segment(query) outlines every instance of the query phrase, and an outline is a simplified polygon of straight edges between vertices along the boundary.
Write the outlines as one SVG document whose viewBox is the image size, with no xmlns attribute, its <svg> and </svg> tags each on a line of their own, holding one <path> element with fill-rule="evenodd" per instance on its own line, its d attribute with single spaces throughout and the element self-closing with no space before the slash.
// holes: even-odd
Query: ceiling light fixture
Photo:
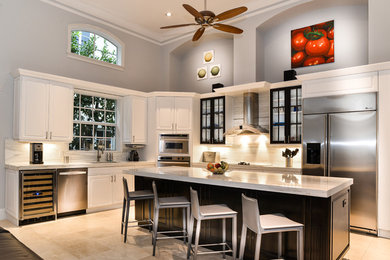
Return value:
<svg viewBox="0 0 390 260">
<path fill-rule="evenodd" d="M 168 17 L 171 17 L 172 15 L 172 13 L 171 12 L 167 12 L 165 15 Z"/>
<path fill-rule="evenodd" d="M 207 0 L 204 0 L 205 4 L 204 5 L 204 10 L 199 12 L 191 6 L 187 4 L 183 4 L 183 6 L 190 14 L 194 16 L 196 23 L 182 24 L 167 26 L 160 27 L 160 29 L 167 29 L 188 26 L 196 25 L 200 25 L 200 27 L 195 33 L 191 41 L 197 41 L 202 36 L 204 32 L 207 27 L 212 27 L 218 30 L 230 33 L 240 34 L 244 31 L 239 28 L 233 26 L 220 23 L 220 22 L 225 20 L 230 19 L 243 13 L 249 9 L 244 6 L 232 9 L 219 14 L 220 15 L 215 15 L 214 12 L 207 10 Z"/>
</svg>

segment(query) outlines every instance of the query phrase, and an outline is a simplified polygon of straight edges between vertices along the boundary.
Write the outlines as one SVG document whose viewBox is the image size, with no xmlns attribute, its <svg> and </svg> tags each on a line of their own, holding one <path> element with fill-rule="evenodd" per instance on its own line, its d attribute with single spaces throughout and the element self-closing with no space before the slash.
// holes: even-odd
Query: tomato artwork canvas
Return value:
<svg viewBox="0 0 390 260">
<path fill-rule="evenodd" d="M 328 63 L 334 62 L 334 20 L 325 22 L 297 29 L 291 31 L 291 68 L 295 68 L 318 65 Z"/>
</svg>

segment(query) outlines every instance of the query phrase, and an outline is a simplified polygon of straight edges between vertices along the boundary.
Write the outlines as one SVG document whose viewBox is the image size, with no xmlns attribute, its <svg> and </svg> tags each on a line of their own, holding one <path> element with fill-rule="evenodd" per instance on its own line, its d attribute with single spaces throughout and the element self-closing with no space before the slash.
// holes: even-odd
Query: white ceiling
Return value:
<svg viewBox="0 0 390 260">
<path fill-rule="evenodd" d="M 158 43 L 163 43 L 176 38 L 190 32 L 193 32 L 199 27 L 193 26 L 182 28 L 161 30 L 160 27 L 170 25 L 195 22 L 193 16 L 186 11 L 182 5 L 185 3 L 190 5 L 199 11 L 204 10 L 204 0 L 118 0 L 114 1 L 110 0 L 40 0 L 86 16 L 96 18 L 103 21 L 120 27 L 126 30 Z M 282 2 L 286 2 L 286 0 L 207 0 L 207 9 L 213 11 L 216 15 L 227 10 L 241 6 L 247 6 L 249 10 L 246 13 L 250 13 L 262 8 Z M 164 14 L 171 12 L 172 16 L 168 17 Z"/>
<path fill-rule="evenodd" d="M 42 1 L 98 21 L 115 26 L 127 32 L 158 44 L 163 44 L 176 39 L 184 35 L 189 35 L 196 31 L 197 26 L 191 26 L 179 28 L 160 30 L 161 26 L 189 23 L 194 23 L 194 18 L 181 6 L 185 3 L 190 5 L 199 11 L 204 10 L 204 0 L 103 0 L 40 0 Z M 313 6 L 324 4 L 330 5 L 339 4 L 356 4 L 367 3 L 367 0 L 267 0 L 207 0 L 207 9 L 213 11 L 216 15 L 227 10 L 241 6 L 248 6 L 248 11 L 237 18 L 247 17 L 270 7 L 274 7 L 280 4 L 304 3 L 311 2 Z M 168 17 L 164 14 L 171 12 L 172 16 Z M 234 22 L 235 18 L 230 21 L 224 23 Z"/>
</svg>

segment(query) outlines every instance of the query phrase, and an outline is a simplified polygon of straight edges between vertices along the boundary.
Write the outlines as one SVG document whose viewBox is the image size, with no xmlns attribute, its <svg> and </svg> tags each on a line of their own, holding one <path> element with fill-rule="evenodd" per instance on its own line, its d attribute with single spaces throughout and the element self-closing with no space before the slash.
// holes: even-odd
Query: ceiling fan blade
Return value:
<svg viewBox="0 0 390 260">
<path fill-rule="evenodd" d="M 194 25 L 199 25 L 195 23 L 191 23 L 189 24 L 181 24 L 168 26 L 160 27 L 160 29 L 165 29 L 174 28 L 187 26 Z"/>
<path fill-rule="evenodd" d="M 235 8 L 224 12 L 215 16 L 214 20 L 216 21 L 220 21 L 232 18 L 247 11 L 248 9 L 247 7 L 243 6 L 241 7 Z"/>
<path fill-rule="evenodd" d="M 205 26 L 204 28 L 203 26 L 197 30 L 194 35 L 192 39 L 192 41 L 197 41 L 203 34 L 205 30 Z"/>
<path fill-rule="evenodd" d="M 187 4 L 183 4 L 183 7 L 198 20 L 202 21 L 203 23 L 205 19 L 204 19 L 203 15 L 196 10 L 196 9 L 191 6 Z"/>
<path fill-rule="evenodd" d="M 240 34 L 244 31 L 241 29 L 233 26 L 222 24 L 215 24 L 211 26 L 214 26 L 212 27 L 218 30 L 230 33 L 239 34 Z"/>
</svg>

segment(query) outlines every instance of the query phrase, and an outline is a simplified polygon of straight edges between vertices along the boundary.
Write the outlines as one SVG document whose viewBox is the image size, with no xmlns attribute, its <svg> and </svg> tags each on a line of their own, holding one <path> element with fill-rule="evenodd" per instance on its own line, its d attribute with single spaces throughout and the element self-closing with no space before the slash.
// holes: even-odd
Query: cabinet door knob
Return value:
<svg viewBox="0 0 390 260">
<path fill-rule="evenodd" d="M 135 142 L 135 136 L 133 136 L 133 142 Z"/>
<path fill-rule="evenodd" d="M 44 139 L 48 139 L 48 131 L 46 131 L 46 138 Z"/>
<path fill-rule="evenodd" d="M 114 182 L 116 182 L 116 175 L 114 175 Z"/>
<path fill-rule="evenodd" d="M 113 182 L 113 176 L 110 176 L 111 182 Z"/>
<path fill-rule="evenodd" d="M 172 123 L 172 130 L 174 130 L 174 123 Z"/>
</svg>

